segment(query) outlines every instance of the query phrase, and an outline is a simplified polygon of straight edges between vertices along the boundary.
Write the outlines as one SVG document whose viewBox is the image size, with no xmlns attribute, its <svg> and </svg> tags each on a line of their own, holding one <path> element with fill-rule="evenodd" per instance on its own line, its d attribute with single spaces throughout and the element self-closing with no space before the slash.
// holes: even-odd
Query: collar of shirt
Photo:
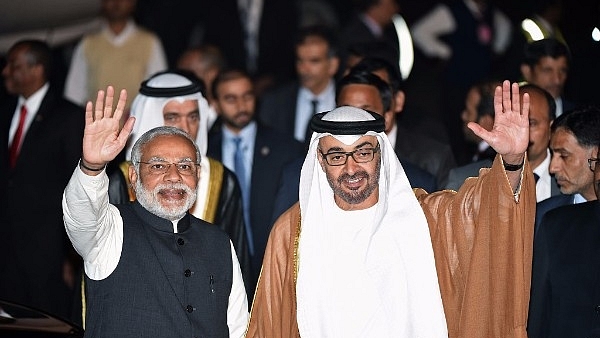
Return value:
<svg viewBox="0 0 600 338">
<path fill-rule="evenodd" d="M 555 97 L 556 109 L 556 116 L 554 117 L 558 118 L 563 112 L 563 108 L 562 99 L 561 97 L 557 97 L 556 99 Z"/>
<path fill-rule="evenodd" d="M 308 89 L 304 87 L 299 88 L 296 107 L 294 136 L 298 141 L 303 141 L 305 136 L 306 130 L 312 114 L 312 106 L 311 101 L 316 99 L 318 102 L 317 108 L 318 112 L 328 111 L 336 107 L 335 98 L 335 85 L 333 80 L 330 80 L 325 89 L 317 95 L 315 95 Z"/>
<path fill-rule="evenodd" d="M 551 159 L 550 152 L 551 151 L 547 150 L 547 155 L 542 163 L 533 169 L 533 173 L 537 174 L 539 177 L 538 181 L 536 184 L 536 199 L 538 202 L 550 197 L 551 195 L 551 190 L 552 178 L 549 172 L 549 167 Z"/>
<path fill-rule="evenodd" d="M 9 144 L 11 144 L 15 133 L 19 123 L 20 113 L 21 107 L 24 103 L 27 108 L 27 113 L 23 128 L 23 135 L 27 135 L 26 134 L 38 111 L 41 105 L 42 101 L 49 89 L 49 85 L 50 84 L 46 83 L 32 95 L 26 99 L 22 96 L 19 96 L 17 105 L 15 109 L 11 123 L 9 137 Z M 25 139 L 22 136 L 21 140 Z"/>
<path fill-rule="evenodd" d="M 574 196 L 573 204 L 577 204 L 587 202 L 587 201 L 583 196 L 583 195 L 576 193 Z"/>
<path fill-rule="evenodd" d="M 107 40 L 112 44 L 118 46 L 123 44 L 134 34 L 137 29 L 137 26 L 134 21 L 130 19 L 121 33 L 117 35 L 111 30 L 106 22 L 104 23 L 102 31 Z"/>
<path fill-rule="evenodd" d="M 222 128 L 223 132 L 222 155 L 222 162 L 230 170 L 235 171 L 234 159 L 235 149 L 235 144 L 234 140 L 237 136 L 241 138 L 241 146 L 243 150 L 244 160 L 244 166 L 246 169 L 247 182 L 249 182 L 253 160 L 254 147 L 257 130 L 257 126 L 255 121 L 252 121 L 236 135 L 229 130 L 224 125 Z"/>
</svg>

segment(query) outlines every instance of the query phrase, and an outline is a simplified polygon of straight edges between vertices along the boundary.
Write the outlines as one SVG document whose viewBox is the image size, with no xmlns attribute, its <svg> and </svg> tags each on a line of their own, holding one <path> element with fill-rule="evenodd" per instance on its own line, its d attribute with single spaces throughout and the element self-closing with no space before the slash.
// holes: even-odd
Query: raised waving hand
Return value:
<svg viewBox="0 0 600 338">
<path fill-rule="evenodd" d="M 530 101 L 528 93 L 523 95 L 523 103 L 521 108 L 518 84 L 513 83 L 511 87 L 510 81 L 505 80 L 502 85 L 496 87 L 494 97 L 494 109 L 495 113 L 493 129 L 489 132 L 476 123 L 471 122 L 467 125 L 472 131 L 490 145 L 497 153 L 501 154 L 505 162 L 511 164 L 517 164 L 522 163 L 529 143 L 529 113 Z"/>
<path fill-rule="evenodd" d="M 113 112 L 114 90 L 112 86 L 108 86 L 106 91 L 100 90 L 97 96 L 96 102 L 94 107 L 91 101 L 87 102 L 85 116 L 85 126 L 83 142 L 82 164 L 84 169 L 94 168 L 92 169 L 102 168 L 119 154 L 125 146 L 128 138 L 132 131 L 135 119 L 130 116 L 121 129 L 120 125 L 120 121 L 123 114 L 127 96 L 126 90 L 121 90 L 116 107 Z"/>
</svg>

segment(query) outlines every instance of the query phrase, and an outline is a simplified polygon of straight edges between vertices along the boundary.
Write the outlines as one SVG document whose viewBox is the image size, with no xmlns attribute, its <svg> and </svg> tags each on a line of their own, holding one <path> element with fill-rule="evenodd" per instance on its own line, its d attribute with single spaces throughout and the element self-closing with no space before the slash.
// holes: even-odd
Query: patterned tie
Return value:
<svg viewBox="0 0 600 338">
<path fill-rule="evenodd" d="M 9 161 L 11 168 L 15 167 L 21 142 L 25 121 L 27 113 L 27 109 L 25 105 L 22 105 L 20 112 L 20 114 L 18 126 L 9 150 Z"/>
<path fill-rule="evenodd" d="M 250 205 L 249 196 L 249 185 L 246 178 L 246 171 L 244 163 L 244 159 L 243 148 L 241 142 L 242 138 L 236 136 L 233 140 L 235 144 L 234 163 L 234 170 L 239 182 L 242 194 L 243 208 L 244 221 L 247 235 L 248 239 L 249 251 L 252 256 L 254 253 L 254 245 L 252 233 L 252 229 L 250 224 L 249 203 Z"/>
</svg>

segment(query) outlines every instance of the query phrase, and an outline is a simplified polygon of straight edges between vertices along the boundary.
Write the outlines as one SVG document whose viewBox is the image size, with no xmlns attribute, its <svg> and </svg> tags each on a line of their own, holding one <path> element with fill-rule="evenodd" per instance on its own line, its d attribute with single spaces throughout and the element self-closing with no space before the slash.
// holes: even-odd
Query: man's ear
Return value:
<svg viewBox="0 0 600 338">
<path fill-rule="evenodd" d="M 405 102 L 405 93 L 401 90 L 399 90 L 394 96 L 394 113 L 397 114 L 401 113 L 403 111 Z"/>
<path fill-rule="evenodd" d="M 521 72 L 524 78 L 527 82 L 531 82 L 531 68 L 530 66 L 526 64 L 522 64 L 520 67 Z"/>
<path fill-rule="evenodd" d="M 132 188 L 135 188 L 138 178 L 138 177 L 137 173 L 133 164 L 130 164 L 129 169 L 128 167 L 129 180 Z"/>
</svg>

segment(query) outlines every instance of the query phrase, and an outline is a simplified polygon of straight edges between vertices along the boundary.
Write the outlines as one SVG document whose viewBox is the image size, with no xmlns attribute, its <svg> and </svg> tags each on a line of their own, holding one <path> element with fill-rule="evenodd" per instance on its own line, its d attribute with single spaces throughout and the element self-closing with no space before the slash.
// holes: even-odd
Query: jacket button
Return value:
<svg viewBox="0 0 600 338">
<path fill-rule="evenodd" d="M 190 277 L 192 273 L 191 270 L 187 269 L 184 271 L 185 278 L 186 277 Z"/>
<path fill-rule="evenodd" d="M 186 308 L 186 310 L 188 313 L 192 313 L 194 310 L 194 308 L 190 305 L 189 304 Z"/>
<path fill-rule="evenodd" d="M 178 237 L 177 242 L 179 245 L 184 245 L 185 243 L 184 239 L 180 238 L 179 239 Z"/>
</svg>

